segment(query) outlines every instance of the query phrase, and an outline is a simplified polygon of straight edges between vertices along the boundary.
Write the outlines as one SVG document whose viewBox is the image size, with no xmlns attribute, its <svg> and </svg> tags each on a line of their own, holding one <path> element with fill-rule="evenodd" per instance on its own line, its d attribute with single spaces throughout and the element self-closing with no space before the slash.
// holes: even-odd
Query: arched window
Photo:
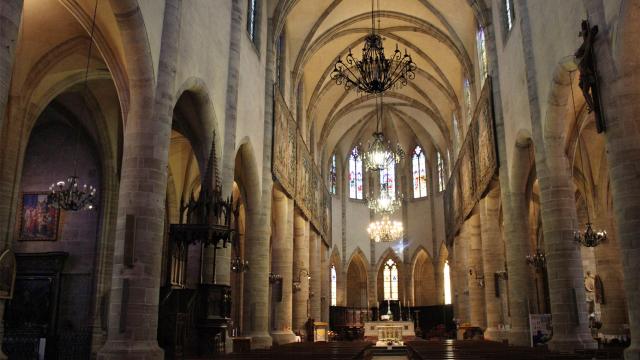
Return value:
<svg viewBox="0 0 640 360">
<path fill-rule="evenodd" d="M 451 304 L 452 300 L 450 274 L 450 268 L 448 262 L 449 261 L 445 261 L 443 272 L 444 280 L 443 278 L 444 288 L 444 304 L 446 305 Z"/>
<path fill-rule="evenodd" d="M 391 199 L 395 199 L 395 195 L 396 191 L 395 186 L 395 161 L 392 162 L 380 170 L 380 184 L 381 190 L 386 190 L 390 196 Z"/>
<path fill-rule="evenodd" d="M 331 274 L 331 306 L 337 306 L 337 276 L 336 272 L 335 265 L 332 265 L 330 271 L 331 271 L 330 276 Z"/>
<path fill-rule="evenodd" d="M 508 32 L 513 28 L 514 24 L 515 16 L 515 12 L 513 0 L 504 0 L 504 13 L 505 19 L 504 23 L 506 32 Z"/>
<path fill-rule="evenodd" d="M 441 154 L 438 150 L 437 155 L 437 161 L 438 183 L 438 191 L 441 192 L 445 190 L 446 182 L 446 180 L 444 162 Z"/>
<path fill-rule="evenodd" d="M 336 194 L 337 192 L 337 172 L 336 161 L 336 157 L 335 153 L 331 156 L 331 160 L 329 168 L 329 185 L 331 194 Z"/>
<path fill-rule="evenodd" d="M 384 289 L 384 300 L 398 300 L 398 272 L 396 264 L 391 258 L 385 264 L 383 275 Z"/>
<path fill-rule="evenodd" d="M 362 160 L 357 147 L 355 147 L 352 151 L 349 157 L 349 180 L 350 198 L 357 199 L 363 199 L 363 173 Z"/>
<path fill-rule="evenodd" d="M 257 45 L 258 38 L 257 34 L 258 10 L 258 5 L 257 0 L 248 0 L 247 17 L 247 31 L 250 39 L 253 43 Z"/>
<path fill-rule="evenodd" d="M 466 122 L 468 125 L 471 121 L 472 115 L 472 110 L 471 89 L 469 79 L 465 79 L 463 85 L 464 99 L 464 103 L 466 111 Z"/>
<path fill-rule="evenodd" d="M 481 25 L 478 29 L 476 36 L 477 54 L 478 58 L 479 66 L 480 84 L 483 85 L 486 78 L 488 74 L 488 64 L 486 48 L 486 43 L 485 32 Z"/>
<path fill-rule="evenodd" d="M 427 196 L 427 183 L 426 162 L 424 153 L 420 146 L 416 146 L 413 152 L 412 159 L 413 183 L 413 189 L 414 198 L 419 198 Z"/>
</svg>

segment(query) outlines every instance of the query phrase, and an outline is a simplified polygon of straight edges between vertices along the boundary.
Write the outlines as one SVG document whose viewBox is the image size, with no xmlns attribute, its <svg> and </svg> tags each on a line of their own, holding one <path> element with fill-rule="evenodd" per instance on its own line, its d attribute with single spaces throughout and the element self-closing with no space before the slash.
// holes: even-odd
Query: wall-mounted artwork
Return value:
<svg viewBox="0 0 640 360">
<path fill-rule="evenodd" d="M 9 248 L 0 255 L 0 299 L 10 299 L 12 298 L 15 281 L 16 269 L 16 260 L 13 252 Z"/>
<path fill-rule="evenodd" d="M 60 210 L 48 203 L 48 193 L 44 192 L 36 193 L 23 193 L 22 198 L 22 204 L 20 212 L 20 223 L 18 239 L 22 241 L 53 241 L 57 240 L 58 231 L 60 216 Z"/>
</svg>

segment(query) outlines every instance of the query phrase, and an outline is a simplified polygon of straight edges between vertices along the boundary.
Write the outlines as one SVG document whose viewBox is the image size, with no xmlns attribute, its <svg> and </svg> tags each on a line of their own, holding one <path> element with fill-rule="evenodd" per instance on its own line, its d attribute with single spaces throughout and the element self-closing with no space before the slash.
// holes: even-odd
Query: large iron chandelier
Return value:
<svg viewBox="0 0 640 360">
<path fill-rule="evenodd" d="M 399 162 L 404 159 L 405 153 L 399 144 L 393 145 L 390 140 L 385 137 L 382 131 L 383 109 L 383 101 L 382 94 L 381 94 L 375 98 L 376 116 L 376 130 L 373 134 L 372 138 L 368 144 L 367 150 L 363 155 L 363 163 L 366 169 L 370 171 L 380 171 L 391 166 L 395 166 Z M 378 105 L 378 97 L 380 105 Z"/>
<path fill-rule="evenodd" d="M 376 242 L 392 242 L 398 240 L 402 237 L 404 232 L 402 223 L 398 221 L 391 221 L 388 215 L 384 215 L 382 220 L 370 223 L 367 229 L 370 239 Z"/>
<path fill-rule="evenodd" d="M 607 239 L 607 233 L 605 230 L 593 231 L 591 222 L 587 222 L 585 231 L 582 234 L 579 230 L 574 232 L 574 240 L 584 247 L 595 247 Z"/>
<path fill-rule="evenodd" d="M 73 175 L 68 177 L 66 181 L 59 181 L 53 184 L 49 188 L 50 192 L 48 200 L 53 206 L 66 211 L 93 210 L 94 206 L 94 202 L 96 193 L 96 189 L 91 185 L 87 186 L 86 184 L 81 187 L 78 186 L 77 163 L 79 136 L 79 130 L 75 129 L 76 134 L 75 138 L 74 165 L 74 171 Z M 97 8 L 98 1 L 96 0 L 92 20 L 84 80 L 84 90 L 85 96 L 88 92 L 88 75 L 93 42 L 93 37 L 95 28 Z"/>
<path fill-rule="evenodd" d="M 542 269 L 546 267 L 546 256 L 543 250 L 537 248 L 535 254 L 529 254 L 526 256 L 526 260 L 529 265 L 532 266 L 537 269 Z"/>
<path fill-rule="evenodd" d="M 368 198 L 367 201 L 368 208 L 377 214 L 391 214 L 400 209 L 402 205 L 401 196 L 397 195 L 392 197 L 392 193 L 384 186 L 380 191 L 379 197 L 375 198 Z"/>
<path fill-rule="evenodd" d="M 414 79 L 417 67 L 406 50 L 403 55 L 396 43 L 396 49 L 389 58 L 385 56 L 382 37 L 379 33 L 380 27 L 379 5 L 377 12 L 374 8 L 374 1 L 372 0 L 372 7 L 371 18 L 372 22 L 371 33 L 365 37 L 361 60 L 355 59 L 350 48 L 344 62 L 339 56 L 330 77 L 339 85 L 344 85 L 347 90 L 355 87 L 356 91 L 374 94 L 383 92 L 393 88 L 398 88 L 407 84 L 408 80 Z M 376 16 L 378 20 L 378 28 L 376 29 L 375 22 Z"/>
</svg>

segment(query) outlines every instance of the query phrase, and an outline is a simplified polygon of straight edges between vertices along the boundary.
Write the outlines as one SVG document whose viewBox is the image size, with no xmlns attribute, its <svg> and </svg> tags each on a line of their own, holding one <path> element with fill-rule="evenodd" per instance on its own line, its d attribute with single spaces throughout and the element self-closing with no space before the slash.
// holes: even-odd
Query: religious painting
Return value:
<svg viewBox="0 0 640 360">
<path fill-rule="evenodd" d="M 24 241 L 38 241 L 47 240 L 52 241 L 56 240 L 59 226 L 60 210 L 52 205 L 48 201 L 48 193 L 44 192 L 36 193 L 23 193 L 22 198 L 22 204 L 20 214 L 20 223 L 18 239 Z"/>
<path fill-rule="evenodd" d="M 460 156 L 456 167 L 459 169 L 461 197 L 462 205 L 462 221 L 471 211 L 475 204 L 475 185 L 474 162 L 472 138 L 469 134 L 466 138 L 462 148 L 460 152 Z"/>
<path fill-rule="evenodd" d="M 476 181 L 478 192 L 478 197 L 481 197 L 488 186 L 497 170 L 497 155 L 495 139 L 493 113 L 490 94 L 491 86 L 485 86 L 481 95 L 481 99 L 478 106 L 472 126 L 472 131 L 474 142 L 475 165 L 476 173 Z"/>
<path fill-rule="evenodd" d="M 313 208 L 313 198 L 312 191 L 316 191 L 312 187 L 312 180 L 314 163 L 301 135 L 298 133 L 297 158 L 296 193 L 296 199 L 300 208 L 307 218 L 311 218 L 310 213 Z"/>
<path fill-rule="evenodd" d="M 14 253 L 10 249 L 6 249 L 0 256 L 0 299 L 11 299 L 13 295 L 13 290 L 15 281 L 16 269 L 16 261 Z"/>
<path fill-rule="evenodd" d="M 295 194 L 296 159 L 297 133 L 297 126 L 281 95 L 275 96 L 274 113 L 274 135 L 272 164 L 274 174 L 283 188 L 292 198 Z"/>
</svg>

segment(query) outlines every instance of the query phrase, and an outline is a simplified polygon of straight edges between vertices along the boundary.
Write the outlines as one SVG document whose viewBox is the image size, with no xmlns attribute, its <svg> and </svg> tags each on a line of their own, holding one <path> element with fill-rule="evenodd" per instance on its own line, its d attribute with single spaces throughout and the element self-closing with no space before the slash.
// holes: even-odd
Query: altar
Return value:
<svg viewBox="0 0 640 360">
<path fill-rule="evenodd" d="M 364 323 L 364 337 L 368 340 L 378 342 L 401 344 L 406 340 L 410 340 L 416 337 L 415 336 L 414 325 L 412 321 L 370 321 Z"/>
</svg>

